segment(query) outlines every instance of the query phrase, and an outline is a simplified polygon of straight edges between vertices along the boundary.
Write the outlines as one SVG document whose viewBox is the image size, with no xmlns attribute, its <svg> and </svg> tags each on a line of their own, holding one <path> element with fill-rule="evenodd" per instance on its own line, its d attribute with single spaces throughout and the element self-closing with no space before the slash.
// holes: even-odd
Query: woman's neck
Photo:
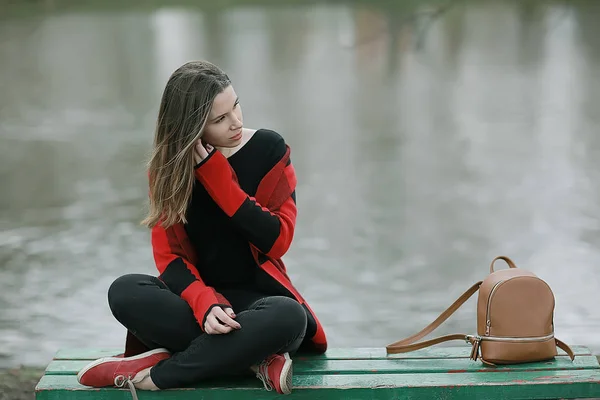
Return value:
<svg viewBox="0 0 600 400">
<path fill-rule="evenodd" d="M 231 156 L 241 149 L 250 139 L 254 134 L 257 131 L 253 129 L 243 128 L 242 133 L 242 137 L 241 141 L 237 146 L 233 147 L 215 147 L 219 151 L 227 158 Z"/>
</svg>

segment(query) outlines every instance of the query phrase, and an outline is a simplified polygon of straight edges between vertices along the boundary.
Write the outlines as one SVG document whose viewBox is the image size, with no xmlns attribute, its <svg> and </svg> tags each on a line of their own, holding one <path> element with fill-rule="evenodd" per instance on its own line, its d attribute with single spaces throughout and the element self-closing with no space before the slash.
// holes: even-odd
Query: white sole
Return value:
<svg viewBox="0 0 600 400">
<path fill-rule="evenodd" d="M 107 357 L 101 358 L 94 361 L 85 366 L 77 375 L 77 379 L 78 383 L 81 383 L 81 379 L 84 374 L 92 368 L 100 364 L 110 362 L 120 362 L 124 360 L 134 360 L 144 358 L 152 355 L 161 353 L 166 352 L 170 354 L 167 349 L 159 348 L 160 349 L 155 349 L 138 355 L 125 358 Z"/>
<path fill-rule="evenodd" d="M 290 394 L 292 390 L 292 378 L 293 374 L 292 365 L 292 360 L 289 355 L 289 353 L 284 353 L 283 355 L 286 361 L 285 361 L 280 377 L 280 386 L 283 394 Z"/>
</svg>

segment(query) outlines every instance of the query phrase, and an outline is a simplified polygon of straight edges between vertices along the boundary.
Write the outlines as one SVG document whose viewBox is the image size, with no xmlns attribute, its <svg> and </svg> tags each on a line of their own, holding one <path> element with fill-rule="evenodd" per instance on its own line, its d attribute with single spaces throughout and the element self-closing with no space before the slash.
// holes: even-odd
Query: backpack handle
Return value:
<svg viewBox="0 0 600 400">
<path fill-rule="evenodd" d="M 494 273 L 494 265 L 495 261 L 499 260 L 499 259 L 503 260 L 507 263 L 510 268 L 517 268 L 513 261 L 509 258 L 505 256 L 497 256 L 497 257 L 493 259 L 490 265 L 490 274 L 493 273 Z"/>
</svg>

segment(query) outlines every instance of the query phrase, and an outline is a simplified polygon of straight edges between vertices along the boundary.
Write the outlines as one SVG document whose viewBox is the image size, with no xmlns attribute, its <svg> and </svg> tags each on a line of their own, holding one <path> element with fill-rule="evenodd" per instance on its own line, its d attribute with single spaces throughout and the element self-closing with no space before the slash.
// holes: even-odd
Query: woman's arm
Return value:
<svg viewBox="0 0 600 400">
<path fill-rule="evenodd" d="M 151 240 L 155 262 L 160 275 L 159 277 L 173 293 L 177 294 L 189 304 L 200 326 L 204 332 L 206 319 L 213 307 L 231 308 L 230 302 L 213 288 L 206 285 L 202 280 L 195 265 L 195 254 L 182 224 L 176 224 L 166 229 L 158 224 L 151 229 Z"/>
<path fill-rule="evenodd" d="M 233 172 L 226 158 L 219 151 L 213 150 L 195 170 L 196 177 L 203 185 L 211 197 L 228 216 L 241 233 L 261 252 L 273 258 L 279 258 L 285 254 L 291 245 L 294 233 L 297 212 L 294 187 L 289 189 L 291 193 L 276 210 L 268 208 L 264 205 L 259 204 L 256 199 L 247 195 L 240 187 L 234 178 Z M 285 174 L 289 182 L 295 182 L 295 173 L 292 165 L 290 161 L 285 168 Z"/>
</svg>

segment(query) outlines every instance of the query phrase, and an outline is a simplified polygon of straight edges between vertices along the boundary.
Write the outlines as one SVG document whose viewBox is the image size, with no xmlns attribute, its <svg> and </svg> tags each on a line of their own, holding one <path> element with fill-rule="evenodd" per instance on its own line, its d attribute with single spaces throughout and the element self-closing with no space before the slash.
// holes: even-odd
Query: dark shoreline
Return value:
<svg viewBox="0 0 600 400">
<path fill-rule="evenodd" d="M 35 398 L 34 390 L 44 372 L 44 368 L 40 367 L 26 367 L 21 367 L 0 369 L 0 400 L 31 400 Z"/>
</svg>

